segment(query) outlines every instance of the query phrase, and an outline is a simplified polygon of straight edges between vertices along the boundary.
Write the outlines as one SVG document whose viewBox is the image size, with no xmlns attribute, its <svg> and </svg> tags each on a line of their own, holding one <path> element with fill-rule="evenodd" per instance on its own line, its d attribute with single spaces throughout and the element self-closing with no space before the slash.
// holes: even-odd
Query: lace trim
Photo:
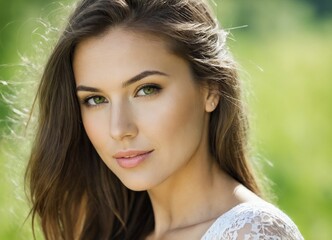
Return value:
<svg viewBox="0 0 332 240">
<path fill-rule="evenodd" d="M 256 240 L 262 239 L 275 240 L 303 240 L 303 237 L 294 223 L 287 215 L 273 205 L 266 202 L 257 203 L 251 202 L 243 203 L 236 206 L 218 218 L 203 236 L 201 240 Z"/>
</svg>

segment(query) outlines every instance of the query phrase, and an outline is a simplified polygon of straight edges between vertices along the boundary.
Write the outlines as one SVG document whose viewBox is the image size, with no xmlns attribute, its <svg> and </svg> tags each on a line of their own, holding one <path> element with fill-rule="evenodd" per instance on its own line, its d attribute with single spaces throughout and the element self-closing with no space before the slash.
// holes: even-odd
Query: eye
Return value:
<svg viewBox="0 0 332 240">
<path fill-rule="evenodd" d="M 149 85 L 145 85 L 141 87 L 140 87 L 136 94 L 136 96 L 147 96 L 157 94 L 159 91 L 160 93 L 161 88 L 160 86 L 153 84 L 147 84 Z"/>
<path fill-rule="evenodd" d="M 84 104 L 85 104 L 89 106 L 96 106 L 101 104 L 106 103 L 108 102 L 106 98 L 101 96 L 91 96 L 93 97 L 89 97 L 84 100 Z"/>
</svg>

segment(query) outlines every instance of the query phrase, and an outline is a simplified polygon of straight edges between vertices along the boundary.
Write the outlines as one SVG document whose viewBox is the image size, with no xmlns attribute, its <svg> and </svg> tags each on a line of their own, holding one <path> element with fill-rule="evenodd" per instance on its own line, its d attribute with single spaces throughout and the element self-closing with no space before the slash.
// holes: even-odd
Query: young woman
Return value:
<svg viewBox="0 0 332 240">
<path fill-rule="evenodd" d="M 254 239 L 303 239 L 297 228 L 284 213 L 262 199 L 260 190 L 249 164 L 246 149 L 246 117 L 241 104 L 239 83 L 234 63 L 225 45 L 226 33 L 221 30 L 206 4 L 198 0 L 83 0 L 77 6 L 47 63 L 38 91 L 39 119 L 35 141 L 27 171 L 27 178 L 31 193 L 33 219 L 39 218 L 46 239 Z"/>
</svg>

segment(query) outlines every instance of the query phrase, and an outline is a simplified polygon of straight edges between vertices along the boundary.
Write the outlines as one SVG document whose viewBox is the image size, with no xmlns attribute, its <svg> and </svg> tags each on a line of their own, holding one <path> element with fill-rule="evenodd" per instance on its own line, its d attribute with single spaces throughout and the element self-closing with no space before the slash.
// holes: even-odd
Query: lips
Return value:
<svg viewBox="0 0 332 240">
<path fill-rule="evenodd" d="M 154 150 L 146 151 L 141 151 L 131 150 L 129 151 L 123 151 L 119 152 L 112 156 L 112 157 L 116 159 L 117 163 L 123 168 L 132 168 L 137 166 L 141 163 L 147 158 L 148 158 L 153 151 Z"/>
</svg>

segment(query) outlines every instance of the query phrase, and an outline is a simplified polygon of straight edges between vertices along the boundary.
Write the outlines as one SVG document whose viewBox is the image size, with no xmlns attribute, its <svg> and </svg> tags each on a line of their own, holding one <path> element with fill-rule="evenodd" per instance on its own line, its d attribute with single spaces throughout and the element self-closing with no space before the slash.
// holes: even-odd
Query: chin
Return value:
<svg viewBox="0 0 332 240">
<path fill-rule="evenodd" d="M 132 179 L 129 181 L 123 181 L 120 179 L 123 184 L 129 189 L 133 191 L 146 191 L 155 187 L 157 184 L 153 182 L 149 181 L 142 180 L 138 179 Z"/>
</svg>

